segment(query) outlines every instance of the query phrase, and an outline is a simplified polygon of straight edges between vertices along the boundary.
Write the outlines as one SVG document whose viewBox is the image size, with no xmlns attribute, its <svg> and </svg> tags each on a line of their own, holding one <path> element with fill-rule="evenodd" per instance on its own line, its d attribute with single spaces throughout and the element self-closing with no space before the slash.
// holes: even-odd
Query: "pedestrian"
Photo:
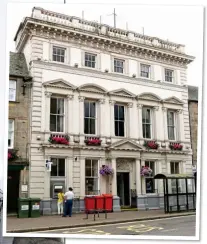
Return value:
<svg viewBox="0 0 207 244">
<path fill-rule="evenodd" d="M 64 198 L 64 194 L 61 189 L 58 194 L 58 199 L 57 203 L 58 211 L 58 215 L 63 215 L 63 210 Z"/>
<path fill-rule="evenodd" d="M 70 186 L 69 189 L 70 190 L 66 192 L 64 196 L 65 198 L 65 202 L 64 213 L 63 217 L 69 216 L 70 218 L 72 215 L 72 210 L 74 195 L 73 190 Z"/>
</svg>

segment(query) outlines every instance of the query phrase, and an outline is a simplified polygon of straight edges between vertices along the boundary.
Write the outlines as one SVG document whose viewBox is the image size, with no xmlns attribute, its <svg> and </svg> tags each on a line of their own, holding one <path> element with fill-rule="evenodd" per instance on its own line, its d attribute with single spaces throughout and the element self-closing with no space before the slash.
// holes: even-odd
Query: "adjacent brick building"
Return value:
<svg viewBox="0 0 207 244">
<path fill-rule="evenodd" d="M 24 194 L 22 191 L 22 185 L 27 183 L 27 172 L 26 168 L 28 165 L 28 152 L 29 132 L 29 117 L 30 95 L 30 91 L 31 79 L 27 66 L 24 54 L 20 53 L 14 53 L 10 52 L 10 59 L 9 82 L 9 107 L 8 130 L 8 197 L 8 211 L 15 211 L 16 206 L 16 202 L 14 200 L 21 196 L 26 196 L 25 186 L 24 189 Z"/>
<path fill-rule="evenodd" d="M 188 91 L 189 109 L 189 117 L 190 125 L 191 139 L 193 155 L 192 158 L 193 165 L 196 165 L 197 163 L 197 139 L 198 121 L 198 87 L 190 86 L 188 86 Z"/>
</svg>

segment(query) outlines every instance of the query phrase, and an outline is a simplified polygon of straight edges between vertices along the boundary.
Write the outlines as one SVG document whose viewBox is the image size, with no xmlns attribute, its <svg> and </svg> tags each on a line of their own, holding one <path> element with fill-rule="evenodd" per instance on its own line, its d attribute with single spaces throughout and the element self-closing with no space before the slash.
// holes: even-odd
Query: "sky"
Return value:
<svg viewBox="0 0 207 244">
<path fill-rule="evenodd" d="M 13 40 L 18 27 L 20 23 L 25 16 L 31 16 L 32 9 L 34 6 L 43 8 L 68 15 L 82 17 L 82 12 L 84 12 L 84 18 L 93 21 L 100 21 L 100 15 L 102 23 L 103 23 L 113 26 L 113 16 L 112 14 L 115 7 L 117 15 L 116 22 L 117 28 L 121 28 L 125 29 L 128 25 L 128 29 L 139 33 L 143 33 L 143 28 L 146 35 L 159 37 L 159 38 L 186 45 L 186 53 L 195 57 L 195 60 L 188 66 L 188 85 L 202 86 L 202 69 L 203 25 L 203 8 L 201 7 L 172 6 L 134 5 L 100 4 L 63 4 L 62 0 L 52 1 L 58 4 L 53 4 L 41 3 L 41 1 L 36 0 L 36 3 L 17 3 L 18 1 L 13 0 L 12 3 L 8 4 L 7 33 L 7 44 L 10 51 L 15 51 L 15 45 Z M 21 11 L 16 11 L 17 9 L 21 9 Z"/>
</svg>

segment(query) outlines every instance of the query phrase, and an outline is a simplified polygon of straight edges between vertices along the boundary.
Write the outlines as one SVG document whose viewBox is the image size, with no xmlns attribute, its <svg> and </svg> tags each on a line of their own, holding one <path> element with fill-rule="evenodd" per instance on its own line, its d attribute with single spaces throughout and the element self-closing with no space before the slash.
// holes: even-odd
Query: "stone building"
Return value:
<svg viewBox="0 0 207 244">
<path fill-rule="evenodd" d="M 8 130 L 8 195 L 7 208 L 8 212 L 16 212 L 17 208 L 17 202 L 18 197 L 25 196 L 26 192 L 21 190 L 27 185 L 27 172 L 26 168 L 29 164 L 28 151 L 29 145 L 28 143 L 30 139 L 29 136 L 29 119 L 30 93 L 30 89 L 31 79 L 27 66 L 25 57 L 23 53 L 14 53 L 10 52 L 9 84 L 9 107 Z"/>
<path fill-rule="evenodd" d="M 158 173 L 169 174 L 192 174 L 192 155 L 189 124 L 187 76 L 187 66 L 194 58 L 186 54 L 183 45 L 165 41 L 155 37 L 144 36 L 134 32 L 118 29 L 105 25 L 53 12 L 39 8 L 33 8 L 31 17 L 26 17 L 18 28 L 15 38 L 17 53 L 24 52 L 33 80 L 31 107 L 31 140 L 29 146 L 30 175 L 29 182 L 29 196 L 34 197 L 41 197 L 43 214 L 49 214 L 56 211 L 56 194 L 59 189 L 66 190 L 69 186 L 73 187 L 75 195 L 80 198 L 80 210 L 84 209 L 84 200 L 85 195 L 108 193 L 113 194 L 113 211 L 120 211 L 120 206 L 136 206 L 140 209 L 155 209 L 163 207 L 163 193 L 162 182 L 152 180 L 154 175 Z M 113 169 L 113 174 L 109 176 L 102 176 L 99 171 L 108 165 Z M 149 166 L 152 170 L 152 175 L 144 178 L 140 173 L 143 166 Z M 172 181 L 168 191 L 174 192 L 176 182 Z M 178 187 L 182 191 L 182 184 Z"/>
<path fill-rule="evenodd" d="M 192 162 L 195 167 L 197 163 L 197 144 L 198 138 L 197 140 L 198 122 L 198 87 L 192 86 L 188 86 L 188 99 L 189 113 L 190 129 L 191 137 L 192 151 L 193 153 L 192 158 Z"/>
</svg>

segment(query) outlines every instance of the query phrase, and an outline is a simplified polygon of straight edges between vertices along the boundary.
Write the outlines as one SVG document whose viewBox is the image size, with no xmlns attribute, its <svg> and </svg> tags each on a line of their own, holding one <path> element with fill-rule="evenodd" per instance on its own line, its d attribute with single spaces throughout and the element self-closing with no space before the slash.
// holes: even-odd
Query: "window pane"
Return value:
<svg viewBox="0 0 207 244">
<path fill-rule="evenodd" d="M 51 164 L 51 176 L 57 176 L 57 159 L 52 159 L 50 160 L 54 163 Z"/>
<path fill-rule="evenodd" d="M 174 127 L 168 127 L 168 136 L 169 140 L 175 140 L 174 129 Z"/>
<path fill-rule="evenodd" d="M 94 177 L 98 177 L 98 161 L 96 160 L 92 160 L 92 176 Z"/>
<path fill-rule="evenodd" d="M 86 101 L 84 103 L 84 115 L 85 117 L 89 117 L 89 103 L 90 102 Z"/>
<path fill-rule="evenodd" d="M 179 174 L 179 163 L 177 163 L 179 162 L 175 163 L 175 173 L 178 174 Z"/>
<path fill-rule="evenodd" d="M 84 121 L 84 134 L 90 134 L 89 125 L 89 121 L 90 119 L 89 118 L 85 118 Z"/>
<path fill-rule="evenodd" d="M 85 183 L 86 187 L 86 194 L 88 194 L 93 195 L 98 194 L 98 179 L 96 178 L 86 178 L 85 182 L 86 184 Z"/>
<path fill-rule="evenodd" d="M 58 176 L 65 176 L 65 159 L 59 159 L 58 166 Z"/>
<path fill-rule="evenodd" d="M 120 122 L 116 121 L 115 122 L 115 136 L 119 136 L 119 127 L 118 123 Z"/>
<path fill-rule="evenodd" d="M 14 80 L 10 80 L 9 83 L 9 88 L 16 90 L 16 81 Z"/>
<path fill-rule="evenodd" d="M 146 114 L 145 112 L 146 117 L 144 118 L 146 118 L 145 123 L 150 123 L 151 122 L 150 119 L 150 109 L 146 109 Z"/>
<path fill-rule="evenodd" d="M 57 101 L 57 114 L 64 114 L 64 99 L 60 99 L 60 97 Z"/>
<path fill-rule="evenodd" d="M 85 167 L 87 167 L 91 168 L 91 160 L 86 159 L 85 162 Z"/>
<path fill-rule="evenodd" d="M 56 132 L 56 116 L 54 115 L 50 115 L 50 131 Z"/>
<path fill-rule="evenodd" d="M 91 102 L 90 105 L 90 117 L 96 118 L 94 117 L 96 116 L 95 105 L 96 105 L 95 102 Z"/>
<path fill-rule="evenodd" d="M 63 123 L 64 119 L 63 116 L 57 116 L 57 132 L 63 132 L 64 131 L 63 127 Z"/>
<path fill-rule="evenodd" d="M 91 168 L 86 168 L 85 171 L 85 176 L 87 177 L 91 177 Z"/>
<path fill-rule="evenodd" d="M 124 106 L 119 106 L 119 120 L 125 121 L 124 120 Z"/>
<path fill-rule="evenodd" d="M 89 120 L 90 124 L 89 123 L 90 127 L 90 132 L 89 130 L 90 134 L 95 134 L 95 119 L 91 119 Z"/>
<path fill-rule="evenodd" d="M 119 136 L 124 136 L 124 122 L 119 121 Z"/>
<path fill-rule="evenodd" d="M 143 138 L 146 138 L 146 124 L 143 124 L 142 128 L 143 130 Z"/>
<path fill-rule="evenodd" d="M 119 108 L 118 110 L 118 105 L 114 105 L 114 116 L 115 120 L 118 120 L 119 116 L 118 115 Z"/>
<path fill-rule="evenodd" d="M 146 128 L 146 137 L 144 138 L 151 138 L 151 126 L 147 124 L 145 128 Z"/>
<path fill-rule="evenodd" d="M 171 174 L 175 174 L 174 167 L 174 163 L 170 163 L 171 170 Z"/>
<path fill-rule="evenodd" d="M 16 101 L 16 90 L 15 89 L 11 89 L 10 87 L 9 92 L 9 101 Z"/>
<path fill-rule="evenodd" d="M 144 179 L 146 180 L 146 193 L 154 193 L 154 182 L 153 178 L 148 178 Z"/>
<path fill-rule="evenodd" d="M 57 114 L 57 99 L 55 98 L 51 98 L 50 111 L 50 113 L 55 114 Z"/>
</svg>

